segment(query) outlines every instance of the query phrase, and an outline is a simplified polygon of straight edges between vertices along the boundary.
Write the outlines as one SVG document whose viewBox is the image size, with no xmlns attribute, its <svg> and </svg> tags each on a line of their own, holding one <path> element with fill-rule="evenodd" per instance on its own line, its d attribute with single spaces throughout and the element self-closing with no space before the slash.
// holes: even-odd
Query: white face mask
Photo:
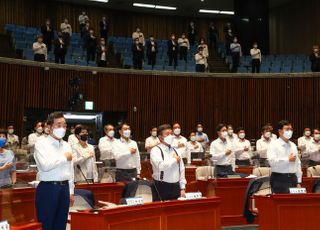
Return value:
<svg viewBox="0 0 320 230">
<path fill-rule="evenodd" d="M 154 138 L 155 137 L 157 136 L 157 131 L 152 131 L 151 134 Z"/>
<path fill-rule="evenodd" d="M 126 130 L 124 131 L 123 132 L 123 136 L 127 138 L 130 138 L 131 132 L 131 130 Z"/>
<path fill-rule="evenodd" d="M 196 141 L 196 136 L 191 136 L 190 139 L 192 142 Z"/>
<path fill-rule="evenodd" d="M 305 131 L 304 135 L 305 133 L 305 136 L 309 137 L 311 135 L 311 131 Z"/>
<path fill-rule="evenodd" d="M 174 137 L 173 135 L 169 135 L 164 138 L 164 142 L 169 145 L 171 145 L 173 141 Z"/>
<path fill-rule="evenodd" d="M 226 138 L 228 136 L 228 132 L 227 131 L 223 131 L 221 134 L 223 138 Z"/>
<path fill-rule="evenodd" d="M 43 128 L 41 127 L 40 127 L 36 129 L 36 132 L 40 134 L 43 132 Z"/>
<path fill-rule="evenodd" d="M 314 134 L 314 140 L 319 141 L 320 139 L 320 134 Z"/>
<path fill-rule="evenodd" d="M 203 133 L 203 129 L 204 128 L 201 127 L 197 128 L 197 131 L 201 133 L 202 131 Z"/>
<path fill-rule="evenodd" d="M 115 133 L 114 130 L 110 130 L 107 134 L 110 138 L 113 138 Z"/>
<path fill-rule="evenodd" d="M 285 130 L 283 136 L 287 139 L 289 140 L 289 138 L 290 140 L 293 134 L 293 131 L 291 130 L 287 130 L 286 132 Z"/>
<path fill-rule="evenodd" d="M 177 128 L 175 129 L 174 130 L 174 134 L 176 135 L 180 135 L 181 131 L 181 129 Z"/>
<path fill-rule="evenodd" d="M 45 128 L 44 132 L 47 134 L 51 133 L 50 132 L 50 129 L 49 128 Z"/>
<path fill-rule="evenodd" d="M 52 133 L 56 138 L 61 139 L 65 136 L 66 130 L 65 128 L 54 128 Z"/>
<path fill-rule="evenodd" d="M 240 139 L 244 139 L 245 137 L 245 133 L 240 133 L 239 136 Z"/>
<path fill-rule="evenodd" d="M 266 137 L 264 138 L 270 138 L 271 136 L 271 132 L 266 132 L 264 136 Z"/>
<path fill-rule="evenodd" d="M 232 136 L 234 132 L 231 128 L 230 130 L 227 131 L 227 134 L 230 136 Z"/>
<path fill-rule="evenodd" d="M 8 129 L 8 133 L 11 134 L 15 133 L 14 132 L 14 129 Z"/>
</svg>

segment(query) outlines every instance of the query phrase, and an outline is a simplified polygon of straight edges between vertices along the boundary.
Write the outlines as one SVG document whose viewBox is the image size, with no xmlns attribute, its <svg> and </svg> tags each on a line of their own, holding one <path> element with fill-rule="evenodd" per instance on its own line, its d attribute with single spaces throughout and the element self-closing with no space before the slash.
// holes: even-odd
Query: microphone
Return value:
<svg viewBox="0 0 320 230">
<path fill-rule="evenodd" d="M 84 174 L 80 166 L 80 165 L 75 166 L 78 168 L 85 180 L 87 184 L 90 184 L 89 181 Z"/>
</svg>

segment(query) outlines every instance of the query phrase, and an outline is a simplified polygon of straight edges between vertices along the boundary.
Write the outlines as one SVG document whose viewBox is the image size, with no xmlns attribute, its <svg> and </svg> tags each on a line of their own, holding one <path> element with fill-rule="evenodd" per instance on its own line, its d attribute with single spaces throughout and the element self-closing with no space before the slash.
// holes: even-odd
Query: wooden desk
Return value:
<svg viewBox="0 0 320 230">
<path fill-rule="evenodd" d="M 249 175 L 253 173 L 253 171 L 254 167 L 237 167 L 239 168 L 235 168 L 235 172 L 238 173 L 246 174 Z"/>
<path fill-rule="evenodd" d="M 41 224 L 39 223 L 28 223 L 26 224 L 21 224 L 13 226 L 10 226 L 10 230 L 41 230 L 42 228 Z"/>
<path fill-rule="evenodd" d="M 35 188 L 20 188 L 18 189 L 4 189 L 0 190 L 0 219 L 4 219 L 8 220 L 11 225 L 15 225 L 21 223 L 33 222 L 36 221 L 35 200 Z M 120 183 L 113 183 L 109 184 L 105 183 L 105 184 L 88 184 L 77 185 L 76 188 L 82 189 L 86 189 L 91 190 L 94 194 L 96 201 L 101 200 L 110 202 L 115 203 L 119 203 L 122 192 L 124 185 Z"/>
<path fill-rule="evenodd" d="M 300 195 L 286 194 L 282 195 L 272 195 L 271 197 L 257 196 L 254 197 L 255 201 L 255 205 L 258 209 L 259 223 L 259 230 L 302 230 L 318 230 L 319 228 L 318 214 L 320 213 L 320 194 L 298 194 Z"/>
<path fill-rule="evenodd" d="M 181 201 L 156 202 L 138 206 L 128 206 L 115 208 L 107 210 L 100 210 L 98 214 L 88 213 L 71 213 L 71 226 L 72 230 L 94 229 L 98 230 L 102 229 L 117 230 L 127 229 L 134 230 L 192 230 L 196 229 L 207 230 L 220 230 L 220 199 L 215 197 L 215 198 L 197 200 Z"/>
<path fill-rule="evenodd" d="M 35 171 L 28 171 L 24 172 L 17 172 L 17 182 L 31 182 L 36 180 L 36 178 L 37 172 Z"/>
</svg>

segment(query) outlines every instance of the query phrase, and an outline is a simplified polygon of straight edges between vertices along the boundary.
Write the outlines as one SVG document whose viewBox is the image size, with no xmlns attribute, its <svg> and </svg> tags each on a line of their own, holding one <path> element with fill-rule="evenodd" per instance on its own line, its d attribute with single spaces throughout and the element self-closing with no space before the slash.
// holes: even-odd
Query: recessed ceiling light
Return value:
<svg viewBox="0 0 320 230">
<path fill-rule="evenodd" d="M 221 14 L 230 15 L 234 15 L 234 11 L 226 11 L 216 10 L 200 9 L 199 12 L 200 13 L 216 14 Z"/>
<path fill-rule="evenodd" d="M 99 2 L 104 3 L 108 3 L 109 0 L 87 0 L 90 1 Z"/>
<path fill-rule="evenodd" d="M 133 3 L 134 8 L 135 7 L 150 8 L 156 9 L 169 10 L 175 10 L 178 8 L 176 7 L 169 6 L 159 5 L 150 4 L 138 3 Z"/>
<path fill-rule="evenodd" d="M 220 11 L 220 14 L 233 15 L 235 14 L 234 11 Z"/>
</svg>

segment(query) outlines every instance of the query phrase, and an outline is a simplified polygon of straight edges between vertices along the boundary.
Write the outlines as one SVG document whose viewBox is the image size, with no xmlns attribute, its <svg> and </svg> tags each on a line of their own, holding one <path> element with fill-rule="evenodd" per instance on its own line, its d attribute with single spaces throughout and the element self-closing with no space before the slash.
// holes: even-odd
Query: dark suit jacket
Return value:
<svg viewBox="0 0 320 230">
<path fill-rule="evenodd" d="M 54 38 L 54 30 L 52 26 L 49 26 L 49 32 L 47 29 L 46 25 L 42 25 L 44 26 L 41 26 L 41 32 L 43 36 L 43 40 L 46 41 L 52 41 Z"/>
<path fill-rule="evenodd" d="M 147 41 L 146 44 L 147 50 L 147 54 L 148 56 L 152 54 L 152 48 L 151 41 Z M 155 40 L 154 43 L 155 53 L 159 52 L 158 51 L 157 43 Z"/>
<path fill-rule="evenodd" d="M 178 53 L 179 46 L 178 45 L 177 41 L 173 41 L 175 42 L 173 44 L 172 40 L 168 40 L 167 45 L 168 45 L 168 49 L 167 53 L 170 57 L 170 55 L 174 55 Z M 175 48 L 175 50 L 172 49 Z"/>
</svg>

